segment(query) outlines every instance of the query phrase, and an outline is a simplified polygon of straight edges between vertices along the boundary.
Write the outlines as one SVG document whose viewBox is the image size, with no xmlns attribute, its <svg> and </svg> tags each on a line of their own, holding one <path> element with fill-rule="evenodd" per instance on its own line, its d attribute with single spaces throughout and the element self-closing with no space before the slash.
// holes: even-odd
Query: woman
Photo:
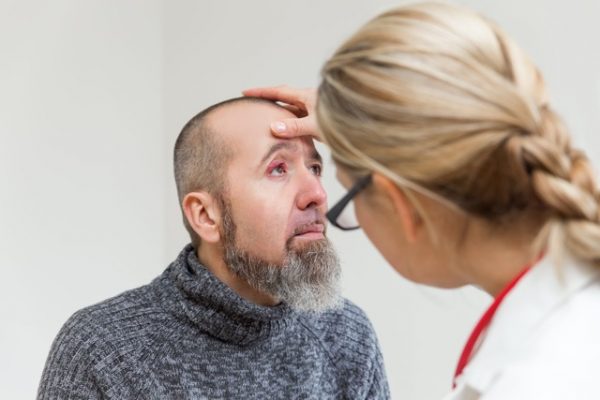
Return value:
<svg viewBox="0 0 600 400">
<path fill-rule="evenodd" d="M 281 87 L 246 90 L 244 94 L 275 99 L 287 104 L 304 118 L 273 122 L 272 131 L 283 138 L 309 134 L 330 145 L 339 181 L 350 191 L 327 215 L 335 226 L 347 229 L 361 227 L 390 264 L 403 276 L 416 282 L 447 288 L 470 284 L 481 288 L 496 298 L 470 336 L 457 368 L 453 389 L 447 399 L 600 399 L 600 381 L 595 378 L 600 368 L 600 195 L 590 164 L 583 152 L 572 148 L 569 134 L 549 104 L 541 75 L 524 53 L 495 25 L 467 9 L 449 4 L 426 3 L 397 8 L 376 17 L 345 42 L 325 64 L 318 92 Z M 357 223 L 345 217 L 353 201 Z"/>
</svg>

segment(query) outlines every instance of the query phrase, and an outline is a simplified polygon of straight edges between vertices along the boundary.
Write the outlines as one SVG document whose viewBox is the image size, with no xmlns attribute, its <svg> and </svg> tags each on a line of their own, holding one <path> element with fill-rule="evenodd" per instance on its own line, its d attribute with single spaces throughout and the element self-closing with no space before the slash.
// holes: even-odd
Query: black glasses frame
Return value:
<svg viewBox="0 0 600 400">
<path fill-rule="evenodd" d="M 337 221 L 338 218 L 346 207 L 358 193 L 371 183 L 372 179 L 372 175 L 370 174 L 359 179 L 341 199 L 326 213 L 326 217 L 331 224 L 338 228 L 342 230 L 348 231 L 358 229 L 360 228 L 360 226 L 354 227 L 344 227 L 338 224 Z"/>
</svg>

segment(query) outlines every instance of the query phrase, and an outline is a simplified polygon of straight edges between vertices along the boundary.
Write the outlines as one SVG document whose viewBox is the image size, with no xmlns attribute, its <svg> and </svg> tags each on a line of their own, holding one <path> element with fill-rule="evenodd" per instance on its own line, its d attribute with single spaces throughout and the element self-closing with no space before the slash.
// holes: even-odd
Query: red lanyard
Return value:
<svg viewBox="0 0 600 400">
<path fill-rule="evenodd" d="M 541 256 L 536 259 L 536 260 L 525 266 L 521 272 L 498 294 L 491 305 L 483 315 L 473 330 L 465 345 L 457 365 L 453 380 L 453 388 L 456 388 L 456 378 L 461 375 L 465 367 L 468 363 L 477 344 L 481 335 L 489 325 L 493 317 L 499 306 L 505 297 L 537 261 L 541 260 Z"/>
</svg>

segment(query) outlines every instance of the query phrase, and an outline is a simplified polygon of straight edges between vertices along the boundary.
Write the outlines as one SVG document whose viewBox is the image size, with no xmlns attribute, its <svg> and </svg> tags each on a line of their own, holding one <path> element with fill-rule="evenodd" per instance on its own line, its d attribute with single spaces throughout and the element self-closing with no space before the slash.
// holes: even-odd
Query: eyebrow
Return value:
<svg viewBox="0 0 600 400">
<path fill-rule="evenodd" d="M 265 155 L 261 160 L 259 165 L 264 164 L 267 160 L 269 158 L 275 153 L 280 150 L 285 149 L 292 151 L 297 151 L 298 147 L 298 144 L 293 142 L 287 141 L 281 141 L 271 146 Z M 322 157 L 314 147 L 311 153 L 310 158 L 317 161 L 322 164 Z"/>
</svg>

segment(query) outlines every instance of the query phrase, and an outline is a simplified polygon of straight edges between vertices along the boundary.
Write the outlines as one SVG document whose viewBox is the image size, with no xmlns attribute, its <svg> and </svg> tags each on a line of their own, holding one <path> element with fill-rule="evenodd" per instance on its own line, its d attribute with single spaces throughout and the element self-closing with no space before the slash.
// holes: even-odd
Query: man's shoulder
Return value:
<svg viewBox="0 0 600 400">
<path fill-rule="evenodd" d="M 344 299 L 340 307 L 318 314 L 307 316 L 301 324 L 317 339 L 330 360 L 347 382 L 348 386 L 354 387 L 357 391 L 351 398 L 389 398 L 389 392 L 383 364 L 383 359 L 379 347 L 378 340 L 371 323 L 364 311 L 350 300 Z"/>
<path fill-rule="evenodd" d="M 167 330 L 171 330 L 173 325 L 167 313 L 163 311 L 152 284 L 124 292 L 116 296 L 76 311 L 63 325 L 54 340 L 47 359 L 39 389 L 39 398 L 65 398 L 77 392 L 81 394 L 81 398 L 89 397 L 88 391 L 109 390 L 113 383 L 112 379 L 120 379 L 122 371 L 126 370 L 125 365 L 138 365 L 138 360 L 146 360 L 156 352 L 156 344 L 168 336 Z"/>
<path fill-rule="evenodd" d="M 340 307 L 326 311 L 322 313 L 312 315 L 305 319 L 305 323 L 323 342 L 331 347 L 335 351 L 353 351 L 360 350 L 372 354 L 376 352 L 378 347 L 377 340 L 373 327 L 369 319 L 363 310 L 348 299 L 344 299 Z"/>
<path fill-rule="evenodd" d="M 95 355 L 100 356 L 104 353 L 114 351 L 116 343 L 143 342 L 142 338 L 152 332 L 153 328 L 164 318 L 164 312 L 154 298 L 151 286 L 147 285 L 130 290 L 90 306 L 78 310 L 66 321 L 56 338 L 53 348 L 63 348 L 66 352 L 74 345 L 80 347 L 77 354 L 83 354 L 82 349 L 90 357 Z"/>
<path fill-rule="evenodd" d="M 363 334 L 374 331 L 369 319 L 364 311 L 354 303 L 345 297 L 339 307 L 326 311 L 315 316 L 318 326 L 326 330 L 339 326 L 349 329 L 356 330 Z"/>
<path fill-rule="evenodd" d="M 137 288 L 128 290 L 119 294 L 78 310 L 69 319 L 82 325 L 86 323 L 103 326 L 117 324 L 125 318 L 134 318 L 141 312 L 145 312 L 156 307 L 153 300 L 152 291 L 150 285 L 145 285 Z"/>
</svg>

